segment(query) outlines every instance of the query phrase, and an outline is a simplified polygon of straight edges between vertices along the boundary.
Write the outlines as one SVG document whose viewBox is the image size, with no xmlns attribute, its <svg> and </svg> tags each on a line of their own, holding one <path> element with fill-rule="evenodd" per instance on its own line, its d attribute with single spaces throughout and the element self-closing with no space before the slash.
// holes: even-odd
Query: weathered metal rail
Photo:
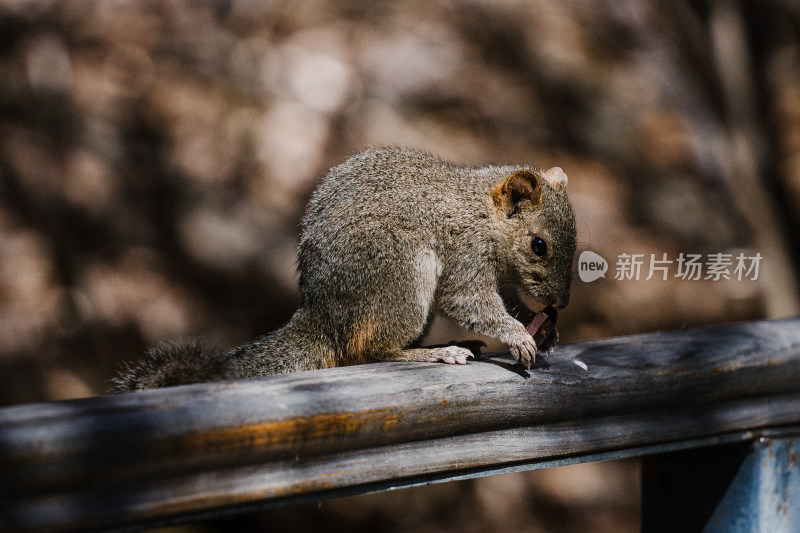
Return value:
<svg viewBox="0 0 800 533">
<path fill-rule="evenodd" d="M 725 443 L 800 436 L 800 318 L 605 339 L 562 346 L 547 360 L 540 360 L 528 376 L 504 353 L 462 366 L 412 363 L 387 363 L 298 373 L 245 381 L 196 385 L 63 402 L 28 405 L 0 409 L 0 531 L 63 531 L 136 527 L 279 504 L 591 460 L 655 453 Z"/>
</svg>

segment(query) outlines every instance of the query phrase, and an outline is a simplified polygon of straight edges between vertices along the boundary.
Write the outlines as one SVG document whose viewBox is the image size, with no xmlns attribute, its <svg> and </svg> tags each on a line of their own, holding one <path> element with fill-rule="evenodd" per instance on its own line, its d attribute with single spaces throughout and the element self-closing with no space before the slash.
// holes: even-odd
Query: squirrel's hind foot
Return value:
<svg viewBox="0 0 800 533">
<path fill-rule="evenodd" d="M 434 362 L 441 362 L 447 364 L 453 364 L 466 365 L 468 359 L 480 354 L 480 346 L 486 346 L 482 341 L 466 341 L 468 342 L 451 343 L 447 345 L 439 345 L 430 347 L 406 349 L 399 352 L 396 356 L 389 358 L 389 360 L 402 361 Z"/>
</svg>

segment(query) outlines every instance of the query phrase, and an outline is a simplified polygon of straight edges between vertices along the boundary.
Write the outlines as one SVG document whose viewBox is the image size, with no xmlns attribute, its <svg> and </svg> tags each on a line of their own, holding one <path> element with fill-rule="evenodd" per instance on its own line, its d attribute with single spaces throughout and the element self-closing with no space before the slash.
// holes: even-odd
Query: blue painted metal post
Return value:
<svg viewBox="0 0 800 533">
<path fill-rule="evenodd" d="M 707 533 L 749 533 L 761 532 L 780 533 L 800 533 L 800 469 L 797 464 L 800 459 L 800 438 L 787 438 L 775 439 L 763 438 L 754 443 L 752 451 L 748 454 L 703 531 Z"/>
<path fill-rule="evenodd" d="M 750 440 L 668 451 L 643 456 L 642 468 L 642 533 L 700 532 L 706 526 L 751 449 Z"/>
<path fill-rule="evenodd" d="M 800 533 L 800 436 L 787 437 L 782 435 L 750 441 L 742 441 L 654 454 L 643 456 L 642 503 L 642 533 L 671 533 L 677 531 L 703 531 L 707 533 Z"/>
</svg>

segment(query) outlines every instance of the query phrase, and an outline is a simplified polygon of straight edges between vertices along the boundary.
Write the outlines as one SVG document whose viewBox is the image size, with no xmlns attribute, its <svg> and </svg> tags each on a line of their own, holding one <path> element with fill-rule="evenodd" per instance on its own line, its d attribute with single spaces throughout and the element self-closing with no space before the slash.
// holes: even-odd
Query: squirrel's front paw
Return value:
<svg viewBox="0 0 800 533">
<path fill-rule="evenodd" d="M 559 333 L 557 329 L 553 329 L 552 333 L 549 336 L 544 343 L 538 346 L 539 351 L 543 351 L 546 352 L 546 356 L 549 356 L 553 352 L 559 341 Z"/>
<path fill-rule="evenodd" d="M 526 338 L 524 338 L 518 343 L 510 343 L 509 346 L 512 354 L 516 360 L 528 370 L 530 370 L 532 364 L 535 360 L 538 349 L 534 340 L 530 335 L 526 333 Z"/>
</svg>

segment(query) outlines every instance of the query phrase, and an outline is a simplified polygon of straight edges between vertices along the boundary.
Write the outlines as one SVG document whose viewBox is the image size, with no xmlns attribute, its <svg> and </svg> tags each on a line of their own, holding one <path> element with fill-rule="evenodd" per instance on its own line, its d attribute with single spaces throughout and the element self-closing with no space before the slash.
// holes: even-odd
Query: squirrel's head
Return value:
<svg viewBox="0 0 800 533">
<path fill-rule="evenodd" d="M 541 303 L 558 307 L 565 307 L 569 300 L 573 260 L 576 249 L 576 228 L 574 215 L 566 193 L 567 177 L 561 168 L 555 167 L 545 171 L 525 169 L 517 170 L 504 177 L 491 194 L 502 226 L 500 253 L 505 255 L 503 263 L 507 274 L 524 290 Z"/>
</svg>

